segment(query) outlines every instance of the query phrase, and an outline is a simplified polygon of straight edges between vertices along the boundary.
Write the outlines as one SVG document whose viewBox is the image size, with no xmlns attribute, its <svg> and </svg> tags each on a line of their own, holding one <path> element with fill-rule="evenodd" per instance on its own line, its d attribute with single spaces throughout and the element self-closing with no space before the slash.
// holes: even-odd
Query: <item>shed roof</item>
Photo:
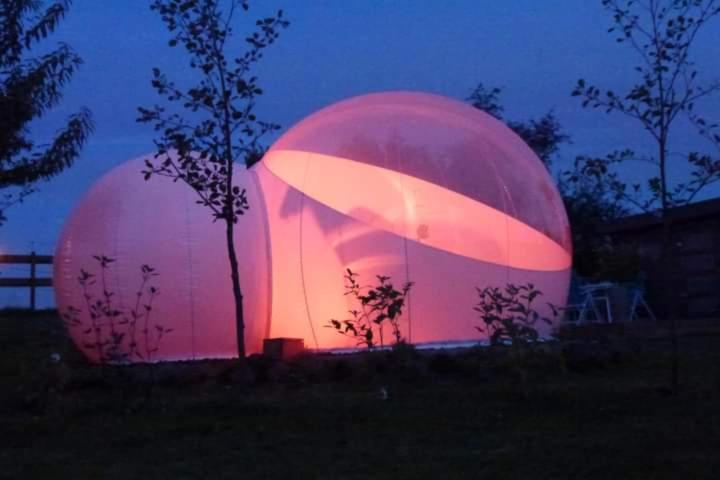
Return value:
<svg viewBox="0 0 720 480">
<path fill-rule="evenodd" d="M 655 213 L 643 213 L 624 217 L 610 223 L 600 225 L 598 229 L 600 233 L 607 234 L 614 234 L 632 231 L 649 230 L 660 227 L 662 223 L 660 215 Z M 686 223 L 703 219 L 710 217 L 716 217 L 720 218 L 720 198 L 712 199 L 693 203 L 673 208 L 669 212 L 670 217 L 674 223 Z"/>
</svg>

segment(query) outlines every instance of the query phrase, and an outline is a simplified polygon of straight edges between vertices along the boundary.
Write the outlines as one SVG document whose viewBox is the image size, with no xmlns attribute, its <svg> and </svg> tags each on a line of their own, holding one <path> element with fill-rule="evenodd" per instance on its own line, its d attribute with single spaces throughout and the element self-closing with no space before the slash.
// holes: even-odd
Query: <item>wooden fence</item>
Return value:
<svg viewBox="0 0 720 480">
<path fill-rule="evenodd" d="M 34 252 L 26 255 L 4 254 L 0 254 L 0 264 L 20 264 L 29 265 L 29 277 L 8 277 L 0 276 L 0 287 L 29 288 L 30 295 L 29 302 L 29 308 L 34 311 L 36 307 L 36 289 L 39 287 L 52 287 L 52 277 L 37 277 L 37 265 L 45 265 L 53 263 L 53 256 L 49 255 L 38 255 Z"/>
</svg>

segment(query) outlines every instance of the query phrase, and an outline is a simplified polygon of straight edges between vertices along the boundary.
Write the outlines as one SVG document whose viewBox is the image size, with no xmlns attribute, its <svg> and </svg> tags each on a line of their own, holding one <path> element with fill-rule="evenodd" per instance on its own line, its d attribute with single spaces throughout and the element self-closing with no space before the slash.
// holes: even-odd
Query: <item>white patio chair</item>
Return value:
<svg viewBox="0 0 720 480">
<path fill-rule="evenodd" d="M 653 312 L 646 301 L 644 297 L 644 293 L 643 288 L 639 287 L 635 287 L 632 291 L 632 298 L 629 319 L 631 322 L 639 319 L 639 310 L 640 308 L 644 309 L 648 316 L 653 322 L 658 322 Z"/>
<path fill-rule="evenodd" d="M 611 303 L 609 293 L 609 289 L 615 285 L 610 282 L 599 282 L 601 283 L 589 284 L 579 287 L 583 297 L 583 301 L 579 313 L 578 324 L 587 323 L 588 321 L 613 323 Z M 593 320 L 589 319 L 588 315 L 591 311 L 594 317 Z M 605 314 L 603 315 L 600 307 L 604 307 Z"/>
</svg>

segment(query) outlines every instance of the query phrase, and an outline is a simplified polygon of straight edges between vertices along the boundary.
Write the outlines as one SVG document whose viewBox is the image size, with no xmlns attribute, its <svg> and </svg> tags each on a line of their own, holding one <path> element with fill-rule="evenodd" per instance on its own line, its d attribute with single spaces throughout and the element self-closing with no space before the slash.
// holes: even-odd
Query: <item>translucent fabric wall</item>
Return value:
<svg viewBox="0 0 720 480">
<path fill-rule="evenodd" d="M 158 274 L 145 285 L 138 311 L 143 316 L 149 287 L 156 287 L 158 292 L 151 306 L 146 337 L 144 316 L 137 323 L 133 336 L 138 344 L 131 361 L 144 361 L 149 352 L 150 360 L 180 360 L 237 356 L 235 314 L 225 242 L 224 223 L 214 222 L 208 208 L 196 204 L 196 194 L 185 185 L 161 177 L 143 181 L 144 158 L 130 161 L 111 171 L 98 181 L 74 210 L 63 229 L 56 251 L 54 270 L 56 301 L 60 313 L 67 314 L 70 308 L 78 309 L 77 320 L 68 325 L 73 340 L 91 360 L 97 361 L 99 356 L 92 327 L 91 308 L 87 303 L 78 278 L 83 270 L 94 275 L 94 284 L 86 288 L 94 301 L 104 301 L 100 265 L 93 256 L 104 255 L 113 259 L 106 271 L 106 290 L 112 294 L 111 306 L 124 314 L 114 319 L 114 328 L 125 335 L 121 347 L 126 353 L 130 351 L 131 331 L 126 322 L 131 322 L 141 281 L 141 266 L 148 263 Z M 238 184 L 246 188 L 251 207 L 236 229 L 236 242 L 245 297 L 246 344 L 250 353 L 260 351 L 266 325 L 268 268 L 265 217 L 261 199 L 247 170 L 240 168 L 236 171 Z M 111 342 L 109 318 L 102 314 L 97 320 L 101 329 L 100 342 Z M 158 342 L 158 327 L 171 330 Z"/>
<path fill-rule="evenodd" d="M 250 209 L 235 228 L 245 311 L 247 352 L 260 352 L 263 337 L 301 337 L 310 349 L 354 347 L 355 341 L 326 326 L 331 319 L 344 320 L 356 306 L 344 290 L 344 274 L 347 268 L 359 274 L 361 283 L 372 283 L 377 275 L 389 275 L 396 287 L 411 280 L 414 284 L 400 324 L 403 336 L 412 343 L 482 340 L 475 311 L 476 287 L 532 282 L 544 293 L 539 303 L 565 304 L 571 264 L 570 232 L 564 208 L 550 176 L 534 153 L 504 124 L 464 103 L 421 93 L 382 93 L 342 101 L 310 116 L 286 132 L 252 170 L 237 168 L 237 184 L 247 190 Z M 155 332 L 150 335 L 150 350 L 158 346 L 152 360 L 172 360 L 235 356 L 236 346 L 234 307 L 222 222 L 213 223 L 207 208 L 197 205 L 195 193 L 183 184 L 160 178 L 147 182 L 142 179 L 143 158 L 122 165 L 102 178 L 79 204 L 65 226 L 56 252 L 55 283 L 57 303 L 62 313 L 78 308 L 80 320 L 69 325 L 74 340 L 92 360 L 98 360 L 88 307 L 78 276 L 84 270 L 99 275 L 97 254 L 116 259 L 106 270 L 106 282 L 114 304 L 125 313 L 134 309 L 143 263 L 152 265 L 160 275 L 151 279 L 159 294 L 153 301 L 150 326 L 171 329 L 157 346 Z M 143 335 L 135 331 L 139 352 L 147 351 Z M 95 301 L 104 290 L 96 283 L 92 289 Z M 106 339 L 110 331 L 105 318 L 102 333 Z"/>
<path fill-rule="evenodd" d="M 508 127 L 488 115 L 459 102 L 428 94 L 398 92 L 366 95 L 338 103 L 305 118 L 277 141 L 256 168 L 269 218 L 272 283 L 270 337 L 302 337 L 309 347 L 332 348 L 355 346 L 353 341 L 326 327 L 329 319 L 347 319 L 349 309 L 357 307 L 343 293 L 343 273 L 347 267 L 360 274 L 360 279 L 371 283 L 377 275 L 390 275 L 396 286 L 410 280 L 415 283 L 401 324 L 406 339 L 414 343 L 478 340 L 475 287 L 533 282 L 543 293 L 542 300 L 562 306 L 566 300 L 571 262 L 570 232 L 564 208 L 552 179 L 534 153 Z"/>
</svg>

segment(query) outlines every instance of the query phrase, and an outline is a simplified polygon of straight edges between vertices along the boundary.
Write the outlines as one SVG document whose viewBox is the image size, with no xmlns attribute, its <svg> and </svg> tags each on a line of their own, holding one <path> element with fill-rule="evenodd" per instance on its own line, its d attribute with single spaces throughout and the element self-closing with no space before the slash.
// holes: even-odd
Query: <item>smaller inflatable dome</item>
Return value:
<svg viewBox="0 0 720 480">
<path fill-rule="evenodd" d="M 225 358 L 237 356 L 235 313 L 225 241 L 224 223 L 214 221 L 208 209 L 196 203 L 196 193 L 182 183 L 163 178 L 143 179 L 144 157 L 126 162 L 103 176 L 81 200 L 64 226 L 55 254 L 54 281 L 57 307 L 65 317 L 71 336 L 80 349 L 93 361 L 103 360 L 142 361 L 183 360 L 207 358 Z M 250 208 L 236 229 L 235 237 L 241 272 L 246 323 L 245 334 L 247 353 L 259 352 L 267 321 L 268 280 L 264 209 L 251 173 L 243 168 L 237 168 L 237 185 L 246 189 Z M 104 256 L 111 260 L 103 270 L 100 259 Z M 113 341 L 112 331 L 123 337 Z M 143 270 L 143 265 L 151 266 L 152 271 Z M 92 276 L 82 280 L 83 272 Z"/>
</svg>

